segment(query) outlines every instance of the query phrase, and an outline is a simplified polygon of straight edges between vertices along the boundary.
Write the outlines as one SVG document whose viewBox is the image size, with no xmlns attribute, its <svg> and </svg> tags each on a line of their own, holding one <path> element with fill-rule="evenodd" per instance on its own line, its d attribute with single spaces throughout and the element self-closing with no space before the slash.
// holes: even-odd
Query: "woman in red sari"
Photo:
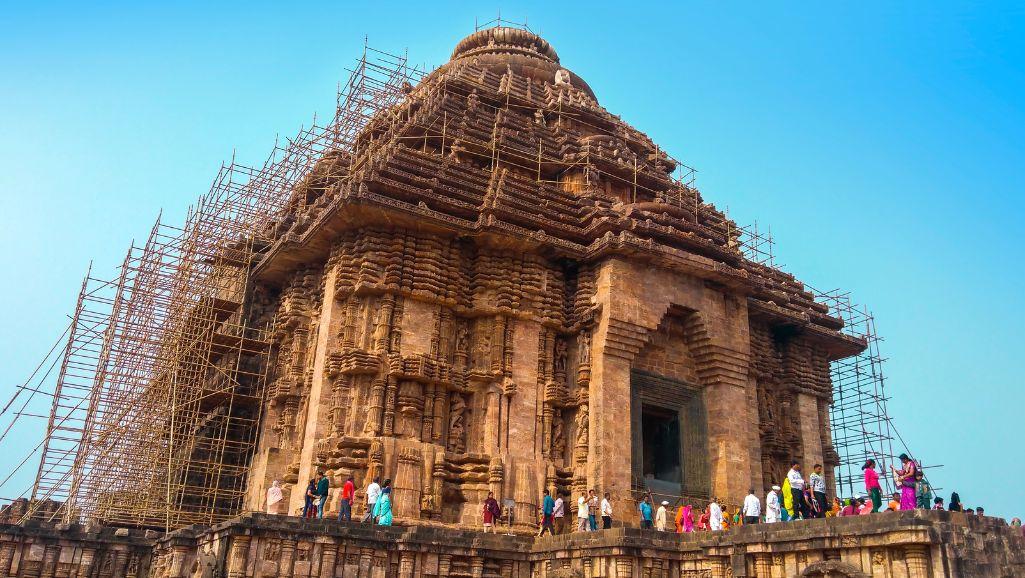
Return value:
<svg viewBox="0 0 1025 578">
<path fill-rule="evenodd" d="M 915 477 L 918 470 L 917 464 L 906 454 L 901 454 L 899 457 L 902 463 L 902 469 L 898 470 L 891 466 L 895 476 L 897 484 L 901 489 L 900 504 L 900 510 L 915 510 L 917 503 L 915 489 Z"/>
</svg>

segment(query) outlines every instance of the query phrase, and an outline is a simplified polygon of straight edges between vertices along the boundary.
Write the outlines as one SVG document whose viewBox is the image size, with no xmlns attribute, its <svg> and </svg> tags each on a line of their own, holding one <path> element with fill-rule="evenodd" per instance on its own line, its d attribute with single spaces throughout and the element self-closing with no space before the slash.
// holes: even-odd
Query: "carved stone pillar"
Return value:
<svg viewBox="0 0 1025 578">
<path fill-rule="evenodd" d="M 485 415 L 483 431 L 483 442 L 482 453 L 493 455 L 499 451 L 499 437 L 500 427 L 499 418 L 500 390 L 496 383 L 489 385 L 484 393 L 485 402 L 484 407 Z"/>
<path fill-rule="evenodd" d="M 504 489 L 505 467 L 502 459 L 499 455 L 490 459 L 489 470 L 489 490 L 494 493 L 497 500 L 502 500 L 507 496 L 504 496 Z"/>
<path fill-rule="evenodd" d="M 414 553 L 409 551 L 401 551 L 399 554 L 399 563 L 398 578 L 414 578 Z"/>
<path fill-rule="evenodd" d="M 386 380 L 384 395 L 384 406 L 382 420 L 382 435 L 388 437 L 395 435 L 395 412 L 398 395 L 398 385 L 396 380 L 389 376 Z"/>
<path fill-rule="evenodd" d="M 500 575 L 503 578 L 513 578 L 514 562 L 509 560 L 505 560 L 501 562 Z"/>
<path fill-rule="evenodd" d="M 243 578 L 245 575 L 246 561 L 248 554 L 251 538 L 248 536 L 240 536 L 233 536 L 227 563 L 227 578 Z"/>
<path fill-rule="evenodd" d="M 394 483 L 393 509 L 396 517 L 408 519 L 419 519 L 421 500 L 423 461 L 423 453 L 416 448 L 408 447 L 399 450 L 397 468 Z"/>
<path fill-rule="evenodd" d="M 58 558 L 60 553 L 61 547 L 59 544 L 47 544 L 44 549 L 44 553 L 40 575 L 40 578 L 54 578 Z M 117 576 L 115 567 L 115 577 Z"/>
<path fill-rule="evenodd" d="M 116 578 L 124 578 L 128 560 L 128 552 L 124 550 L 119 550 L 115 552 L 115 556 L 113 568 L 113 576 Z"/>
<path fill-rule="evenodd" d="M 905 547 L 905 559 L 909 578 L 928 578 L 929 572 L 928 547 L 923 545 L 911 545 Z"/>
<path fill-rule="evenodd" d="M 729 561 L 727 558 L 719 557 L 711 557 L 709 560 L 709 564 L 711 572 L 711 578 L 727 578 L 727 565 Z"/>
<path fill-rule="evenodd" d="M 371 384 L 369 400 L 369 407 L 364 429 L 364 433 L 373 436 L 381 435 L 384 404 L 385 388 L 385 383 L 383 378 L 375 378 Z"/>
<path fill-rule="evenodd" d="M 292 570 L 295 547 L 295 544 L 292 540 L 286 539 L 281 541 L 280 552 L 280 558 L 278 572 L 278 578 L 290 578 L 292 575 Z"/>
<path fill-rule="evenodd" d="M 360 566 L 361 572 L 366 571 L 368 575 L 371 571 L 374 556 L 374 552 L 373 548 L 361 548 L 360 553 Z"/>
<path fill-rule="evenodd" d="M 321 303 L 320 319 L 315 339 L 311 339 L 313 362 L 304 424 L 297 424 L 297 430 L 302 432 L 300 439 L 310 440 L 306 442 L 300 442 L 298 476 L 300 481 L 312 477 L 316 469 L 317 440 L 331 436 L 332 428 L 333 383 L 326 370 L 329 351 L 335 342 L 346 316 L 335 297 L 337 274 L 337 268 L 333 267 L 330 271 L 326 271 L 323 280 L 323 297 Z M 289 511 L 293 512 L 302 508 L 304 501 L 304 491 L 292 491 L 289 497 Z"/>
<path fill-rule="evenodd" d="M 184 562 L 189 550 L 186 546 L 176 546 L 172 548 L 169 575 L 172 578 L 181 578 L 185 573 L 185 566 Z"/>
<path fill-rule="evenodd" d="M 0 546 L 0 576 L 4 577 L 9 576 L 16 547 L 15 542 L 5 541 Z M 90 549 L 89 552 L 93 552 Z"/>
<path fill-rule="evenodd" d="M 440 554 L 438 561 L 438 576 L 447 576 L 450 574 L 451 562 L 451 555 L 445 554 Z"/>
<path fill-rule="evenodd" d="M 444 444 L 445 440 L 443 439 L 444 431 L 445 412 L 447 407 L 448 391 L 443 387 L 439 386 L 434 390 L 433 413 L 433 424 L 431 432 L 430 442 Z"/>
<path fill-rule="evenodd" d="M 319 578 L 334 578 L 338 550 L 338 546 L 332 543 L 326 543 L 322 545 L 321 560 L 319 574 Z"/>
<path fill-rule="evenodd" d="M 771 554 L 767 553 L 754 553 L 755 561 L 755 578 L 771 578 L 772 562 Z"/>
<path fill-rule="evenodd" d="M 434 416 L 434 410 L 435 392 L 438 386 L 434 385 L 427 385 L 423 387 L 423 406 L 421 432 L 419 439 L 425 442 L 430 442 L 433 438 Z"/>
<path fill-rule="evenodd" d="M 381 298 L 380 303 L 379 320 L 375 328 L 373 348 L 377 351 L 384 351 L 388 348 L 390 341 L 389 337 L 392 323 L 392 313 L 394 309 L 395 301 L 394 295 L 390 294 L 386 294 Z"/>
<path fill-rule="evenodd" d="M 484 558 L 479 556 L 474 556 L 471 561 L 471 574 L 472 578 L 483 578 Z"/>
<path fill-rule="evenodd" d="M 91 548 L 84 548 L 82 554 L 76 575 L 76 578 L 87 578 L 90 574 L 95 557 L 95 549 Z M 6 567 L 9 573 L 10 566 L 9 563 Z M 4 574 L 6 577 L 7 573 Z"/>
<path fill-rule="evenodd" d="M 615 562 L 616 574 L 615 573 L 616 578 L 632 578 L 633 559 L 629 557 L 618 557 Z"/>
</svg>

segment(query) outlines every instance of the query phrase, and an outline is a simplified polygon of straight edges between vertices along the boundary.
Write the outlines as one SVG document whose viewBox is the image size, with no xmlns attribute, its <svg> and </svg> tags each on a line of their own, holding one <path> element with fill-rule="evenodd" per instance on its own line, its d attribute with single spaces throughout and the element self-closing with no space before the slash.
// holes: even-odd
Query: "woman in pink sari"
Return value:
<svg viewBox="0 0 1025 578">
<path fill-rule="evenodd" d="M 693 532 L 694 528 L 694 522 L 692 512 L 692 505 L 687 505 L 684 507 L 682 523 L 684 532 L 687 533 Z"/>
<path fill-rule="evenodd" d="M 915 510 L 917 503 L 915 489 L 915 477 L 918 470 L 917 464 L 906 454 L 901 454 L 899 457 L 902 463 L 902 470 L 891 467 L 894 473 L 897 484 L 901 489 L 900 510 Z"/>
</svg>

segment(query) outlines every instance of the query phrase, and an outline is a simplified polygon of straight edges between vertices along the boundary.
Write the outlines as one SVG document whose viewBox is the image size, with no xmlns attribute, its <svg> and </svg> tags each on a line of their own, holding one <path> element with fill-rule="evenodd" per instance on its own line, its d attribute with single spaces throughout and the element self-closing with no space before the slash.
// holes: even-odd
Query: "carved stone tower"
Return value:
<svg viewBox="0 0 1025 578">
<path fill-rule="evenodd" d="M 273 323 L 271 362 L 261 433 L 249 480 L 249 509 L 259 510 L 272 479 L 285 480 L 291 512 L 301 508 L 306 484 L 318 468 L 327 472 L 336 491 L 349 473 L 361 488 L 373 477 L 391 478 L 397 520 L 475 525 L 486 492 L 515 501 L 518 524 L 532 527 L 542 489 L 610 491 L 621 520 L 632 521 L 632 502 L 643 487 L 665 494 L 739 501 L 750 487 L 764 488 L 780 480 L 790 458 L 829 466 L 837 460 L 829 435 L 830 360 L 856 353 L 863 345 L 837 332 L 842 325 L 793 277 L 743 259 L 733 225 L 693 188 L 671 177 L 677 164 L 642 133 L 602 108 L 587 83 L 563 67 L 549 43 L 526 30 L 499 27 L 476 32 L 458 43 L 450 61 L 429 75 L 399 104 L 372 119 L 349 154 L 330 150 L 295 192 L 292 207 L 270 234 L 275 240 L 254 272 L 253 319 Z"/>
</svg>

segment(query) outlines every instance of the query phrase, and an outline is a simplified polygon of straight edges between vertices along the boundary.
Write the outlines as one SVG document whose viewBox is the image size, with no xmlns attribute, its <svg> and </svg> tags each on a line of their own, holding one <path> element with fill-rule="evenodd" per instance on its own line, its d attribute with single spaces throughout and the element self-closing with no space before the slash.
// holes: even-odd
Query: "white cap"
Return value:
<svg viewBox="0 0 1025 578">
<path fill-rule="evenodd" d="M 781 490 L 781 488 L 777 485 L 773 485 L 772 488 L 772 490 Z"/>
<path fill-rule="evenodd" d="M 667 501 L 662 501 L 661 504 L 664 505 L 669 505 L 669 502 Z"/>
</svg>

